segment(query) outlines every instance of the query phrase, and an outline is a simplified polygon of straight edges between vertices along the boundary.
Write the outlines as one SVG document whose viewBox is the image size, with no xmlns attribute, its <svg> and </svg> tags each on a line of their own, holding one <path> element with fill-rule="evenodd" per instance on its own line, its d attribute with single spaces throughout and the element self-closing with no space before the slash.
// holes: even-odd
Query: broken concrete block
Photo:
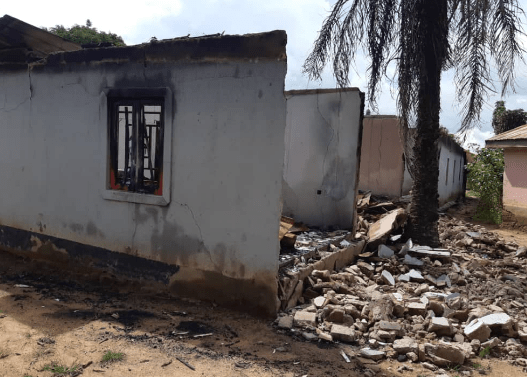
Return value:
<svg viewBox="0 0 527 377">
<path fill-rule="evenodd" d="M 427 312 L 427 305 L 423 303 L 419 302 L 411 302 L 407 304 L 408 313 L 411 315 L 419 315 L 423 316 L 423 318 L 426 316 Z"/>
<path fill-rule="evenodd" d="M 416 363 L 419 359 L 417 354 L 413 352 L 408 352 L 407 354 L 406 352 L 406 357 L 411 361 L 414 363 Z"/>
<path fill-rule="evenodd" d="M 331 328 L 330 335 L 331 335 L 333 339 L 345 342 L 351 342 L 355 341 L 356 337 L 356 333 L 354 329 L 350 327 L 346 326 L 333 324 Z"/>
<path fill-rule="evenodd" d="M 385 296 L 379 300 L 372 302 L 372 306 L 370 308 L 368 315 L 371 322 L 377 322 L 383 320 L 389 320 L 393 312 L 394 303 L 389 297 Z"/>
<path fill-rule="evenodd" d="M 420 272 L 417 271 L 413 269 L 408 272 L 408 276 L 409 275 L 411 281 L 421 282 L 425 280 L 424 279 Z"/>
<path fill-rule="evenodd" d="M 466 235 L 473 239 L 477 240 L 481 239 L 481 233 L 477 232 L 466 232 Z"/>
<path fill-rule="evenodd" d="M 377 337 L 382 341 L 387 343 L 391 343 L 395 340 L 396 336 L 396 333 L 394 332 L 386 331 L 382 330 L 378 330 L 377 333 Z"/>
<path fill-rule="evenodd" d="M 316 313 L 308 312 L 303 310 L 301 311 L 297 311 L 294 316 L 294 325 L 297 326 L 311 326 L 315 327 L 316 325 Z"/>
<path fill-rule="evenodd" d="M 399 334 L 404 331 L 402 325 L 396 322 L 384 321 L 380 321 L 379 324 L 379 328 L 380 330 L 389 331 L 393 331 Z"/>
<path fill-rule="evenodd" d="M 486 341 L 490 336 L 492 330 L 484 323 L 478 319 L 475 319 L 466 326 L 464 330 L 464 334 L 470 339 L 472 340 L 476 339 L 482 342 Z"/>
<path fill-rule="evenodd" d="M 404 258 L 403 263 L 408 265 L 415 266 L 419 267 L 424 265 L 424 262 L 419 259 L 406 254 Z"/>
<path fill-rule="evenodd" d="M 440 302 L 435 300 L 429 300 L 428 304 L 428 308 L 434 312 L 435 316 L 440 317 L 442 317 L 444 313 L 445 309 L 444 305 Z"/>
<path fill-rule="evenodd" d="M 386 355 L 387 354 L 383 351 L 373 350 L 369 348 L 364 348 L 366 349 L 361 349 L 360 353 L 362 357 L 373 360 L 377 361 L 383 359 Z"/>
<path fill-rule="evenodd" d="M 402 256 L 405 256 L 408 252 L 408 250 L 414 246 L 412 240 L 410 239 L 409 238 L 405 244 L 401 249 L 398 254 Z"/>
<path fill-rule="evenodd" d="M 404 209 L 399 208 L 389 212 L 376 222 L 370 226 L 368 231 L 369 245 L 374 247 L 381 243 L 383 239 L 388 237 L 392 230 L 399 228 L 406 221 L 407 215 Z"/>
<path fill-rule="evenodd" d="M 422 294 L 429 291 L 429 287 L 430 288 L 428 284 L 422 284 L 414 291 L 415 295 L 421 296 L 420 295 Z"/>
<path fill-rule="evenodd" d="M 515 255 L 517 257 L 523 257 L 527 256 L 527 248 L 522 246 L 523 247 L 518 248 Z"/>
<path fill-rule="evenodd" d="M 386 270 L 383 270 L 381 276 L 382 279 L 385 284 L 393 286 L 395 285 L 395 280 L 390 272 Z"/>
<path fill-rule="evenodd" d="M 451 283 L 450 278 L 448 277 L 449 276 L 444 274 L 442 275 L 436 279 L 437 281 L 437 285 L 439 286 L 443 286 L 445 285 L 449 287 L 450 288 L 452 284 Z"/>
<path fill-rule="evenodd" d="M 433 317 L 435 318 L 431 318 L 431 319 L 428 330 L 430 332 L 434 332 L 440 336 L 450 336 L 453 334 L 453 330 L 452 326 L 450 322 L 447 318 L 441 317 Z"/>
<path fill-rule="evenodd" d="M 448 250 L 444 249 L 433 249 L 422 246 L 417 246 L 411 249 L 410 248 L 409 253 L 415 256 L 422 257 L 426 257 L 442 259 L 448 259 L 451 257 L 451 253 Z"/>
<path fill-rule="evenodd" d="M 383 244 L 380 244 L 378 248 L 378 256 L 381 258 L 390 258 L 394 255 L 394 251 L 390 248 Z"/>
<path fill-rule="evenodd" d="M 427 343 L 425 346 L 425 351 L 427 356 L 431 358 L 432 362 L 436 365 L 441 367 L 445 367 L 452 364 L 457 365 L 463 365 L 465 360 L 465 356 L 463 351 L 459 348 L 450 344 L 444 343 L 435 344 L 431 344 Z"/>
<path fill-rule="evenodd" d="M 364 275 L 368 276 L 368 277 L 372 275 L 375 269 L 374 268 L 371 264 L 362 261 L 358 261 L 360 262 L 357 262 L 357 266 Z"/>
<path fill-rule="evenodd" d="M 426 369 L 433 371 L 435 371 L 439 368 L 438 367 L 431 363 L 427 362 L 424 362 L 420 365 L 422 366 Z"/>
<path fill-rule="evenodd" d="M 330 342 L 334 341 L 333 340 L 333 337 L 331 335 L 324 332 L 318 332 L 318 338 L 325 341 Z"/>
<path fill-rule="evenodd" d="M 513 323 L 512 319 L 508 314 L 504 313 L 493 313 L 480 318 L 479 320 L 488 326 L 492 329 L 494 328 L 498 329 L 504 335 L 511 337 L 515 337 L 516 333 L 513 328 Z"/>
<path fill-rule="evenodd" d="M 488 347 L 491 349 L 502 344 L 503 342 L 498 338 L 495 337 L 483 343 L 481 343 L 481 348 L 484 349 Z"/>
<path fill-rule="evenodd" d="M 404 338 L 402 339 L 396 339 L 393 344 L 393 349 L 399 354 L 406 354 L 410 352 L 416 353 L 417 355 L 419 351 L 418 347 L 418 343 L 415 339 L 409 338 Z"/>
<path fill-rule="evenodd" d="M 278 325 L 279 328 L 287 329 L 291 329 L 293 326 L 293 317 L 291 316 L 284 316 L 279 318 Z"/>
<path fill-rule="evenodd" d="M 344 319 L 344 313 L 345 315 L 344 309 L 333 309 L 327 317 L 326 319 L 331 322 L 342 323 Z"/>
<path fill-rule="evenodd" d="M 314 304 L 316 308 L 322 308 L 326 305 L 328 300 L 324 297 L 322 296 L 318 296 L 313 300 L 313 304 Z"/>
<path fill-rule="evenodd" d="M 398 276 L 398 281 L 403 282 L 410 282 L 410 278 L 409 274 L 402 274 Z"/>
</svg>

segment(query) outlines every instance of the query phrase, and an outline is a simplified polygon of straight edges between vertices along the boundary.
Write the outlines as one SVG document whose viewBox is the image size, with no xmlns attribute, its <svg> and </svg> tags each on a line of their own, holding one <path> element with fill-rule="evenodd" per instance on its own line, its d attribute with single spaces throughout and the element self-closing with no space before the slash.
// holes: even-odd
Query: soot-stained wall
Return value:
<svg viewBox="0 0 527 377">
<path fill-rule="evenodd" d="M 286 32 L 276 31 L 262 34 L 175 40 L 131 47 L 87 50 L 49 55 L 48 60 L 20 69 L 0 70 L 0 191 L 4 199 L 0 201 L 1 244 L 7 249 L 31 256 L 83 262 L 117 271 L 121 267 L 143 279 L 154 278 L 156 267 L 174 291 L 272 313 L 276 310 L 276 279 L 279 249 L 278 236 L 283 167 L 286 104 L 283 92 L 286 69 Z M 108 188 L 108 135 L 107 94 L 110 89 L 164 88 L 167 95 L 164 161 L 165 180 L 162 200 L 151 200 L 135 193 L 128 202 L 125 192 L 120 201 Z M 157 263 L 144 263 L 145 270 L 128 268 L 132 257 Z"/>
</svg>

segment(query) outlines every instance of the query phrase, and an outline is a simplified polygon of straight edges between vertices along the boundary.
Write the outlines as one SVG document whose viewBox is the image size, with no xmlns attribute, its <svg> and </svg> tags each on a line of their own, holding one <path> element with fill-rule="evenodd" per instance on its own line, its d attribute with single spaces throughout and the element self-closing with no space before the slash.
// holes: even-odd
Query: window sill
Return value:
<svg viewBox="0 0 527 377">
<path fill-rule="evenodd" d="M 104 199 L 109 200 L 150 205 L 166 206 L 170 203 L 170 199 L 168 195 L 161 196 L 144 194 L 123 191 L 113 190 L 105 190 L 101 193 Z"/>
</svg>

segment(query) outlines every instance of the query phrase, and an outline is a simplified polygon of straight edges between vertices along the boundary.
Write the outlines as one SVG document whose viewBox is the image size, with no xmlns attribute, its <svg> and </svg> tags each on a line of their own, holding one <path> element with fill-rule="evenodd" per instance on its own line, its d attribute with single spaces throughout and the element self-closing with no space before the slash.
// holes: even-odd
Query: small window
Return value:
<svg viewBox="0 0 527 377">
<path fill-rule="evenodd" d="M 448 181 L 449 169 L 449 158 L 447 158 L 447 164 L 445 178 L 445 185 L 448 185 Z"/>
<path fill-rule="evenodd" d="M 456 182 L 455 181 L 456 169 L 457 165 L 457 161 L 455 159 L 454 161 L 453 172 L 452 183 Z"/>
<path fill-rule="evenodd" d="M 164 128 L 163 123 L 164 99 L 160 98 L 135 99 L 129 98 L 120 98 L 118 99 L 111 99 L 109 104 L 110 118 L 109 130 L 110 148 L 109 189 L 156 195 L 162 195 L 163 163 L 163 144 Z"/>
<path fill-rule="evenodd" d="M 105 121 L 104 126 L 107 130 L 105 141 L 107 154 L 103 160 L 105 172 L 104 188 L 102 195 L 104 199 L 111 200 L 144 204 L 165 206 L 170 203 L 171 161 L 171 142 L 174 100 L 170 88 L 123 88 L 121 89 L 105 89 L 102 94 L 100 110 L 100 119 Z"/>
</svg>

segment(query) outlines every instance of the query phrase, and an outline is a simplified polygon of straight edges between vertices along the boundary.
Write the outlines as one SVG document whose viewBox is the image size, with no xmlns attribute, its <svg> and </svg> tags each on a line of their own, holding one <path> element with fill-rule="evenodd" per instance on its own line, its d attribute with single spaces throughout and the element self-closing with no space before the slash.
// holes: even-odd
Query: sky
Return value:
<svg viewBox="0 0 527 377">
<path fill-rule="evenodd" d="M 2 12 L 39 27 L 51 27 L 59 24 L 67 27 L 77 24 L 84 25 L 89 18 L 95 28 L 122 36 L 127 46 L 147 42 L 154 36 L 159 40 L 189 35 L 196 36 L 219 33 L 232 34 L 255 33 L 279 29 L 286 30 L 288 36 L 286 90 L 322 88 L 336 88 L 336 83 L 329 68 L 324 71 L 321 81 L 310 81 L 302 72 L 302 66 L 311 49 L 323 22 L 335 0 L 154 0 L 91 0 L 78 6 L 72 1 L 55 0 L 45 1 L 26 0 L 8 2 L 2 6 Z M 519 63 L 517 71 L 517 91 L 501 99 L 501 87 L 496 87 L 496 93 L 491 93 L 481 114 L 480 126 L 467 135 L 467 143 L 477 143 L 484 146 L 484 140 L 494 135 L 491 125 L 492 113 L 495 101 L 504 100 L 508 109 L 527 108 L 527 66 Z M 456 134 L 460 125 L 461 109 L 456 99 L 452 72 L 443 72 L 441 85 L 442 89 L 440 123 Z M 396 88 L 385 82 L 378 100 L 378 114 L 396 114 Z M 356 61 L 356 71 L 350 72 L 350 85 L 366 92 L 368 58 L 361 55 Z M 527 10 L 527 0 L 520 0 L 521 6 Z"/>
</svg>

